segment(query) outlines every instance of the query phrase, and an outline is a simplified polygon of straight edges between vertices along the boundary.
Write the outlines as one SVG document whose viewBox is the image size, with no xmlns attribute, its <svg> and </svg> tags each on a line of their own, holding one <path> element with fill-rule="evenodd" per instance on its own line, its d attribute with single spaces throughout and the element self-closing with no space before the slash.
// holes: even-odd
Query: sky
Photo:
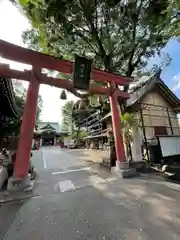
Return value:
<svg viewBox="0 0 180 240">
<path fill-rule="evenodd" d="M 27 19 L 7 0 L 0 0 L 0 39 L 7 41 L 20 46 L 24 46 L 21 36 L 22 32 L 27 29 L 30 28 L 30 24 L 29 24 Z M 42 96 L 43 102 L 43 107 L 41 117 L 42 122 L 43 121 L 54 122 L 61 122 L 62 120 L 61 108 L 65 103 L 67 101 L 61 100 L 60 99 L 60 95 L 61 89 L 45 85 L 41 85 L 40 88 L 40 95 Z M 30 67 L 29 66 L 17 63 L 11 62 L 11 68 L 22 69 L 27 69 Z M 69 93 L 68 95 L 68 99 L 66 100 L 76 100 L 77 98 L 73 96 L 73 95 Z M 22 84 L 26 87 L 29 85 L 25 82 Z"/>
<path fill-rule="evenodd" d="M 27 19 L 7 0 L 0 0 L 0 39 L 7 41 L 20 46 L 24 46 L 21 37 L 22 32 L 31 27 Z M 54 122 L 61 122 L 62 120 L 61 108 L 65 103 L 65 101 L 59 99 L 60 95 L 61 89 L 43 85 L 41 85 L 40 90 L 40 94 L 43 99 L 43 108 L 41 116 L 41 120 L 45 121 Z M 163 69 L 161 76 L 164 81 L 174 92 L 180 98 L 180 43 L 174 40 L 170 40 L 166 46 L 163 51 L 169 53 L 172 59 L 172 60 L 169 66 Z M 20 64 L 15 63 L 11 63 L 11 67 L 19 69 L 28 68 L 28 66 Z M 157 63 L 159 59 L 153 58 L 149 63 L 150 66 Z M 76 99 L 72 94 L 68 94 L 68 100 L 75 100 Z M 26 87 L 27 85 L 25 82 L 24 84 Z"/>
</svg>

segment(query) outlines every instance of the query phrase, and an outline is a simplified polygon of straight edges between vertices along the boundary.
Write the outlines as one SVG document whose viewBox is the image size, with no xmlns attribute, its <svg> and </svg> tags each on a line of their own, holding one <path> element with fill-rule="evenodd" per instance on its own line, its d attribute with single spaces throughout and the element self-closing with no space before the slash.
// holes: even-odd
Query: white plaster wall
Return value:
<svg viewBox="0 0 180 240">
<path fill-rule="evenodd" d="M 134 163 L 135 162 L 141 161 L 142 159 L 141 147 L 142 143 L 142 139 L 140 133 L 140 129 L 136 127 L 135 126 L 132 130 L 132 133 L 133 141 L 131 145 L 132 155 Z"/>
</svg>

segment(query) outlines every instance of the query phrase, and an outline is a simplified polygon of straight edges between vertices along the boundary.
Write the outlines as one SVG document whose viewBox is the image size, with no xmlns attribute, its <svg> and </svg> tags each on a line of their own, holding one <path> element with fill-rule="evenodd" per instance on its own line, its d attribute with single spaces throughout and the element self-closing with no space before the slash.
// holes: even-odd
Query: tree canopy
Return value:
<svg viewBox="0 0 180 240">
<path fill-rule="evenodd" d="M 67 0 L 44 0 L 20 0 L 17 2 L 13 0 L 28 18 L 32 24 L 32 30 L 26 31 L 23 35 L 24 41 L 33 49 L 59 57 L 71 58 L 75 54 L 88 56 L 94 58 L 96 66 L 111 72 L 116 72 L 130 77 L 136 69 L 142 68 L 147 65 L 147 60 L 155 54 L 160 54 L 161 49 L 165 46 L 170 36 L 170 32 L 173 15 L 171 11 L 166 11 L 169 7 L 169 0 L 163 0 L 159 1 L 155 0 Z"/>
<path fill-rule="evenodd" d="M 13 84 L 14 88 L 15 98 L 16 103 L 19 113 L 20 116 L 22 116 L 25 102 L 26 99 L 27 89 L 23 86 L 22 81 L 13 79 Z M 37 111 L 36 114 L 36 120 L 38 121 L 40 117 L 42 111 L 43 103 L 42 97 L 40 94 L 38 97 Z"/>
<path fill-rule="evenodd" d="M 174 37 L 178 37 L 178 41 L 179 40 L 180 34 L 180 27 L 179 29 L 180 23 L 180 1 L 178 0 L 170 0 L 169 3 L 169 5 L 167 11 L 169 15 L 169 17 L 171 20 L 171 28 L 169 29 L 170 35 Z"/>
</svg>

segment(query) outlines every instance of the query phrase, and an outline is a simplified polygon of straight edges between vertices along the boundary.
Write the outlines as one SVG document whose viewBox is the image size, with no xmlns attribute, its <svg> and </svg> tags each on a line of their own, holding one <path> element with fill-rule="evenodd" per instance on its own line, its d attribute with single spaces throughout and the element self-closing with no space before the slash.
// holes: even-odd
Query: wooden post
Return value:
<svg viewBox="0 0 180 240">
<path fill-rule="evenodd" d="M 31 80 L 28 89 L 26 101 L 24 109 L 22 121 L 21 126 L 20 135 L 17 153 L 15 165 L 14 170 L 13 177 L 17 179 L 21 179 L 25 178 L 28 174 L 29 170 L 30 157 L 31 151 L 32 142 L 34 129 L 36 117 L 36 111 L 38 99 L 39 87 L 39 83 L 36 76 L 36 69 L 32 69 Z"/>
<path fill-rule="evenodd" d="M 127 159 L 125 159 L 125 155 L 123 139 L 121 132 L 120 114 L 120 110 L 119 109 L 117 96 L 116 91 L 116 89 L 115 88 L 109 97 L 110 103 L 110 104 L 112 115 L 112 122 L 114 138 L 115 141 L 116 153 L 117 162 L 123 162 Z"/>
<path fill-rule="evenodd" d="M 172 136 L 174 133 L 173 134 L 173 129 L 170 116 L 168 108 L 167 109 L 167 113 L 169 124 L 171 131 Z"/>
</svg>

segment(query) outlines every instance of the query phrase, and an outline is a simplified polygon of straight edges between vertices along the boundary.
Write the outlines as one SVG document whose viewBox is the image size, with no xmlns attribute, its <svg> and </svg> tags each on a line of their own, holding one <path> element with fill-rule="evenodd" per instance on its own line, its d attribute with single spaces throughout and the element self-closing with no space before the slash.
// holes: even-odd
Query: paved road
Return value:
<svg viewBox="0 0 180 240">
<path fill-rule="evenodd" d="M 84 155 L 82 150 L 71 150 L 65 149 L 63 150 L 57 147 L 45 147 L 39 151 L 34 153 L 34 157 L 32 161 L 36 168 L 38 173 L 37 182 L 35 192 L 38 195 L 63 192 L 73 190 L 79 188 L 112 180 L 112 177 L 104 174 L 104 172 L 99 172 L 97 168 L 94 168 L 92 162 L 80 160 Z"/>
<path fill-rule="evenodd" d="M 98 240 L 102 239 L 113 240 L 150 240 L 154 239 L 173 240 L 180 240 L 180 227 L 179 225 L 180 213 L 179 203 L 180 199 L 180 187 L 176 185 L 166 183 L 156 179 L 143 177 L 132 179 L 120 180 L 102 172 L 89 163 L 79 159 L 83 159 L 83 152 L 79 150 L 75 151 L 61 150 L 57 148 L 45 148 L 39 152 L 35 152 L 33 160 L 39 173 L 36 191 L 37 197 L 17 203 L 6 204 L 1 207 L 0 217 L 0 232 L 1 230 L 1 223 L 5 224 L 7 215 L 12 213 L 12 217 L 3 229 L 0 239 L 7 240 L 20 240 L 24 239 L 29 240 L 41 239 L 46 240 L 59 240 L 63 239 L 70 240 Z M 1 220 L 3 216 L 4 221 Z"/>
</svg>

